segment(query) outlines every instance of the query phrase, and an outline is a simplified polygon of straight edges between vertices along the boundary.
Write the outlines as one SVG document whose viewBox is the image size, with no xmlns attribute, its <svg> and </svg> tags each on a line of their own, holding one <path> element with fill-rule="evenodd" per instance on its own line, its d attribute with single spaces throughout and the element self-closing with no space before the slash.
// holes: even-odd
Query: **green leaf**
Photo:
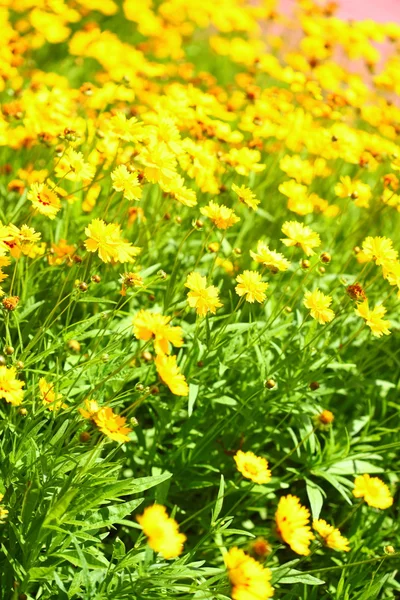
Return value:
<svg viewBox="0 0 400 600">
<path fill-rule="evenodd" d="M 196 401 L 199 389 L 199 384 L 191 383 L 189 385 L 188 407 L 188 414 L 189 418 L 192 415 L 195 402 Z"/>
<path fill-rule="evenodd" d="M 312 481 L 306 478 L 306 487 L 311 509 L 312 517 L 314 519 L 318 519 L 323 505 L 324 494 L 321 488 L 316 484 Z"/>
<path fill-rule="evenodd" d="M 211 524 L 214 525 L 216 522 L 221 511 L 223 506 L 224 494 L 225 484 L 223 475 L 221 474 L 220 480 L 220 484 L 217 499 L 214 508 L 212 512 L 212 520 Z"/>
</svg>

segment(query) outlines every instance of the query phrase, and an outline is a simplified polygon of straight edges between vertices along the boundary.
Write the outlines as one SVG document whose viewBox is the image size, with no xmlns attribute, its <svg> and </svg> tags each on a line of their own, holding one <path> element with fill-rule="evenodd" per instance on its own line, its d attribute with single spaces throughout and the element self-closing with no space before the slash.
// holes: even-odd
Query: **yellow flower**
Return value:
<svg viewBox="0 0 400 600">
<path fill-rule="evenodd" d="M 350 549 L 349 544 L 349 540 L 342 535 L 339 529 L 335 528 L 322 519 L 318 519 L 313 521 L 312 527 L 319 535 L 323 540 L 326 546 L 332 549 L 340 551 L 348 552 Z"/>
<path fill-rule="evenodd" d="M 290 261 L 285 258 L 283 254 L 277 252 L 269 249 L 268 245 L 263 241 L 259 241 L 257 245 L 257 252 L 250 251 L 251 257 L 257 262 L 262 264 L 268 268 L 271 272 L 275 273 L 279 271 L 286 271 L 290 266 Z"/>
<path fill-rule="evenodd" d="M 315 319 L 321 324 L 324 324 L 328 322 L 332 321 L 335 316 L 334 311 L 329 308 L 332 302 L 331 296 L 323 294 L 318 288 L 312 292 L 308 291 L 305 294 L 304 304 L 310 311 L 311 316 Z"/>
<path fill-rule="evenodd" d="M 263 282 L 260 274 L 255 271 L 246 270 L 235 279 L 239 283 L 235 288 L 236 293 L 241 297 L 245 296 L 246 301 L 253 303 L 256 301 L 262 303 L 266 297 L 265 292 L 268 287 L 268 283 Z"/>
<path fill-rule="evenodd" d="M 240 450 L 235 454 L 234 458 L 238 471 L 245 477 L 259 484 L 265 484 L 269 482 L 271 478 L 271 472 L 269 469 L 268 461 L 266 459 L 256 456 L 252 451 L 244 452 Z"/>
<path fill-rule="evenodd" d="M 312 199 L 312 195 L 308 197 L 307 191 L 307 187 L 293 180 L 289 180 L 279 185 L 278 190 L 284 195 L 288 197 L 288 209 L 302 216 L 313 212 L 314 206 Z"/>
<path fill-rule="evenodd" d="M 356 477 L 354 483 L 355 487 L 352 494 L 357 498 L 363 498 L 364 500 L 369 506 L 381 509 L 389 508 L 394 503 L 388 487 L 382 480 L 377 477 L 372 477 L 368 474 L 364 474 Z"/>
<path fill-rule="evenodd" d="M 272 576 L 271 571 L 267 568 L 263 567 L 258 561 L 248 555 L 242 550 L 233 546 L 225 556 L 225 563 L 228 571 L 229 579 L 232 585 L 232 589 L 231 596 L 233 600 L 265 600 L 273 596 L 274 590 L 270 583 Z"/>
<path fill-rule="evenodd" d="M 232 189 L 238 196 L 240 201 L 246 204 L 250 208 L 256 210 L 260 202 L 256 197 L 254 193 L 250 189 L 243 185 L 239 187 L 238 185 L 232 183 Z"/>
<path fill-rule="evenodd" d="M 51 412 L 60 408 L 65 408 L 68 406 L 61 401 L 62 395 L 54 391 L 54 384 L 48 383 L 44 377 L 39 380 L 39 386 L 40 394 L 43 404 L 48 407 Z"/>
<path fill-rule="evenodd" d="M 86 409 L 80 408 L 78 409 L 84 418 L 89 419 L 93 419 L 95 414 L 98 412 L 99 408 L 100 408 L 98 404 L 95 400 L 87 399 L 86 398 L 85 403 Z"/>
<path fill-rule="evenodd" d="M 358 304 L 355 310 L 356 314 L 364 319 L 366 323 L 370 328 L 373 335 L 380 338 L 383 334 L 388 335 L 390 334 L 389 326 L 391 325 L 389 320 L 384 320 L 383 318 L 386 313 L 386 308 L 382 305 L 377 305 L 372 311 L 369 307 L 368 299 Z"/>
<path fill-rule="evenodd" d="M 86 249 L 90 252 L 98 252 L 100 259 L 106 263 L 113 261 L 122 263 L 127 262 L 132 262 L 141 250 L 130 243 L 124 240 L 121 236 L 120 226 L 116 224 L 106 224 L 102 219 L 94 219 L 85 230 L 85 234 L 89 237 L 84 241 Z"/>
<path fill-rule="evenodd" d="M 310 554 L 309 546 L 314 537 L 309 524 L 310 513 L 308 509 L 300 504 L 300 499 L 290 494 L 280 499 L 275 516 L 277 531 L 281 538 L 290 546 L 292 550 L 298 554 L 306 556 Z"/>
<path fill-rule="evenodd" d="M 200 213 L 209 218 L 213 221 L 214 224 L 217 228 L 225 230 L 232 226 L 241 219 L 235 214 L 233 210 L 229 208 L 224 205 L 219 205 L 211 200 L 207 206 L 200 209 Z"/>
<path fill-rule="evenodd" d="M 126 141 L 141 141 L 144 136 L 144 125 L 140 122 L 134 117 L 127 119 L 125 114 L 123 112 L 119 112 L 113 116 L 110 121 L 110 125 L 112 133 L 119 138 Z"/>
<path fill-rule="evenodd" d="M 124 193 L 124 197 L 128 200 L 139 200 L 141 196 L 142 192 L 140 184 L 138 178 L 137 174 L 129 171 L 125 165 L 120 165 L 114 169 L 115 170 L 111 173 L 111 177 L 113 181 L 113 189 L 117 191 L 121 191 Z"/>
<path fill-rule="evenodd" d="M 207 287 L 207 281 L 205 277 L 196 272 L 192 272 L 188 276 L 185 283 L 185 287 L 189 288 L 188 299 L 189 306 L 196 309 L 197 315 L 204 316 L 209 312 L 216 314 L 216 309 L 222 306 L 222 304 L 219 300 L 219 293 L 218 288 L 212 285 Z"/>
<path fill-rule="evenodd" d="M 146 508 L 143 514 L 137 517 L 137 521 L 141 526 L 148 539 L 148 543 L 152 550 L 161 554 L 165 559 L 169 559 L 177 557 L 182 553 L 184 543 L 187 537 L 182 533 L 180 533 L 178 524 L 173 518 L 169 517 L 165 507 L 155 503 L 154 505 Z"/>
<path fill-rule="evenodd" d="M 144 174 L 147 180 L 152 183 L 159 183 L 164 185 L 177 176 L 175 168 L 176 166 L 176 159 L 174 154 L 170 151 L 165 143 L 161 142 L 147 147 L 142 150 L 138 158 L 144 166 Z"/>
<path fill-rule="evenodd" d="M 349 176 L 345 176 L 340 178 L 340 183 L 335 184 L 335 194 L 341 198 L 351 197 L 355 202 L 354 202 L 357 206 L 367 208 L 369 207 L 369 201 L 372 195 L 371 188 L 366 184 L 362 182 L 358 181 L 352 181 Z"/>
<path fill-rule="evenodd" d="M 307 256 L 313 255 L 314 253 L 313 248 L 320 246 L 321 243 L 320 236 L 309 227 L 295 221 L 286 221 L 282 227 L 282 232 L 288 237 L 281 240 L 288 247 L 294 246 L 301 247 Z"/>
<path fill-rule="evenodd" d="M 5 366 L 0 366 L 0 398 L 7 400 L 5 401 L 15 406 L 19 406 L 22 402 L 24 393 L 22 389 L 26 383 L 18 380 L 16 376 L 17 374 L 15 367 L 8 368 Z"/>
<path fill-rule="evenodd" d="M 126 426 L 126 418 L 118 415 L 113 412 L 112 408 L 108 407 L 102 407 L 95 412 L 92 417 L 93 420 L 101 432 L 105 434 L 109 438 L 120 443 L 129 442 L 130 440 L 128 435 L 132 430 Z"/>
<path fill-rule="evenodd" d="M 60 199 L 57 194 L 43 183 L 34 183 L 28 193 L 27 198 L 31 201 L 33 206 L 39 213 L 44 215 L 53 220 L 61 207 Z"/>
<path fill-rule="evenodd" d="M 157 354 L 170 354 L 171 349 L 170 344 L 176 347 L 181 347 L 183 344 L 182 331 L 181 327 L 177 326 L 172 327 L 169 323 L 172 317 L 165 316 L 142 309 L 137 314 L 133 319 L 134 335 L 139 339 L 146 341 L 154 338 L 154 347 Z"/>
<path fill-rule="evenodd" d="M 389 238 L 383 237 L 373 237 L 369 236 L 363 241 L 362 248 L 363 251 L 367 260 L 374 260 L 377 265 L 381 266 L 397 260 L 398 253 L 395 249 L 394 251 L 392 242 Z"/>
<path fill-rule="evenodd" d="M 5 508 L 2 506 L 0 506 L 0 524 L 4 523 L 5 519 L 8 517 L 9 511 Z"/>
<path fill-rule="evenodd" d="M 68 148 L 60 160 L 55 170 L 57 177 L 64 178 L 73 181 L 91 180 L 93 177 L 96 169 L 90 164 L 85 161 L 82 153 L 76 151 L 72 148 Z"/>
<path fill-rule="evenodd" d="M 189 388 L 184 376 L 180 371 L 176 361 L 176 355 L 169 356 L 160 354 L 156 357 L 155 362 L 157 371 L 161 379 L 168 387 L 173 394 L 181 396 L 187 396 L 189 392 Z"/>
</svg>

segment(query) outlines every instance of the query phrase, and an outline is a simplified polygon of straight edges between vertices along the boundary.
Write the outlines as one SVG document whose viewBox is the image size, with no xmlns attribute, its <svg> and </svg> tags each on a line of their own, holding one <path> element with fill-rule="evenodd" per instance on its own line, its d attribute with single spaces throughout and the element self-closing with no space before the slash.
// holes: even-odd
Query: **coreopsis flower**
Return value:
<svg viewBox="0 0 400 600">
<path fill-rule="evenodd" d="M 357 498 L 363 498 L 364 500 L 369 506 L 381 509 L 389 508 L 393 503 L 393 498 L 387 485 L 378 477 L 372 477 L 368 474 L 364 474 L 356 477 L 354 483 L 355 487 L 352 494 Z"/>
<path fill-rule="evenodd" d="M 69 147 L 59 161 L 55 169 L 55 172 L 58 177 L 67 179 L 71 181 L 76 181 L 91 180 L 94 176 L 95 170 L 94 166 L 84 160 L 83 154 Z"/>
<path fill-rule="evenodd" d="M 122 263 L 129 262 L 133 262 L 135 258 L 141 250 L 122 238 L 122 233 L 119 225 L 111 223 L 107 224 L 101 219 L 94 219 L 85 229 L 85 233 L 88 238 L 84 241 L 86 249 L 90 252 L 97 252 L 101 260 L 106 263 L 113 261 Z"/>
<path fill-rule="evenodd" d="M 304 304 L 310 311 L 311 316 L 315 319 L 321 324 L 324 324 L 332 321 L 335 315 L 334 311 L 329 308 L 332 302 L 331 296 L 323 294 L 318 288 L 312 292 L 308 291 L 305 294 Z"/>
<path fill-rule="evenodd" d="M 229 208 L 224 205 L 219 205 L 213 201 L 210 201 L 208 205 L 200 209 L 201 214 L 209 218 L 214 224 L 218 228 L 223 230 L 227 229 L 231 227 L 241 219 L 235 214 L 233 210 Z"/>
<path fill-rule="evenodd" d="M 292 550 L 298 554 L 306 556 L 310 553 L 309 546 L 314 537 L 309 525 L 310 513 L 308 509 L 301 505 L 299 498 L 290 494 L 279 499 L 278 507 L 275 516 L 277 531 L 283 541 L 290 546 Z"/>
<path fill-rule="evenodd" d="M 203 317 L 209 312 L 215 314 L 217 309 L 223 305 L 219 300 L 219 289 L 213 285 L 207 286 L 207 279 L 196 272 L 192 272 L 188 276 L 184 285 L 190 290 L 187 297 L 188 303 L 191 308 L 195 308 L 198 315 Z"/>
<path fill-rule="evenodd" d="M 122 296 L 126 296 L 126 289 L 137 287 L 142 287 L 144 283 L 142 278 L 139 274 L 131 272 L 127 272 L 122 274 L 119 280 L 122 285 L 120 293 Z"/>
<path fill-rule="evenodd" d="M 113 189 L 117 191 L 123 192 L 124 196 L 127 200 L 140 200 L 142 194 L 142 190 L 136 173 L 130 172 L 125 165 L 118 165 L 111 174 L 111 176 L 113 183 Z"/>
<path fill-rule="evenodd" d="M 92 419 L 100 431 L 110 439 L 117 442 L 122 443 L 131 441 L 128 434 L 133 430 L 126 426 L 126 418 L 116 414 L 110 407 L 101 407 L 93 414 Z"/>
<path fill-rule="evenodd" d="M 267 568 L 263 567 L 258 561 L 248 555 L 242 550 L 233 546 L 225 556 L 225 562 L 232 587 L 231 596 L 233 600 L 265 600 L 273 596 L 274 590 L 270 583 L 272 576 L 271 571 Z"/>
<path fill-rule="evenodd" d="M 37 211 L 50 219 L 54 219 L 61 208 L 61 203 L 57 194 L 43 183 L 33 183 L 30 190 L 28 191 L 27 198 L 31 201 L 33 206 Z"/>
<path fill-rule="evenodd" d="M 157 372 L 161 379 L 168 387 L 173 394 L 181 396 L 187 396 L 189 392 L 189 387 L 183 374 L 181 373 L 176 360 L 176 356 L 172 355 L 170 356 L 163 354 L 158 354 L 155 361 Z"/>
<path fill-rule="evenodd" d="M 2 398 L 14 406 L 19 406 L 22 402 L 24 393 L 22 389 L 24 387 L 25 383 L 17 379 L 17 372 L 15 367 L 8 368 L 5 366 L 0 366 L 0 398 Z"/>
<path fill-rule="evenodd" d="M 313 248 L 320 246 L 321 243 L 320 236 L 309 227 L 302 224 L 296 221 L 286 221 L 282 227 L 282 231 L 287 237 L 280 240 L 287 246 L 290 247 L 294 246 L 301 247 L 307 256 L 310 256 L 314 254 Z"/>
<path fill-rule="evenodd" d="M 51 253 L 48 257 L 48 261 L 50 265 L 59 265 L 65 262 L 72 264 L 72 257 L 76 254 L 76 249 L 75 245 L 70 244 L 64 239 L 60 239 L 58 243 L 53 243 L 51 246 Z"/>
<path fill-rule="evenodd" d="M 0 524 L 3 524 L 7 518 L 9 513 L 8 509 L 7 509 L 0 505 Z"/>
<path fill-rule="evenodd" d="M 245 270 L 243 273 L 237 276 L 236 280 L 238 284 L 235 288 L 236 293 L 241 297 L 245 297 L 246 301 L 253 303 L 256 301 L 261 303 L 265 300 L 266 296 L 265 292 L 268 287 L 268 283 L 262 281 L 261 274 L 255 271 Z"/>
<path fill-rule="evenodd" d="M 314 529 L 322 539 L 325 545 L 330 548 L 336 550 L 346 552 L 350 551 L 349 540 L 342 535 L 339 529 L 336 528 L 329 524 L 323 519 L 315 519 L 312 525 Z"/>
<path fill-rule="evenodd" d="M 363 208 L 369 208 L 369 201 L 372 195 L 371 189 L 368 184 L 358 181 L 352 181 L 349 176 L 340 177 L 340 182 L 335 185 L 335 193 L 338 197 L 343 198 L 349 197 L 353 199 L 356 206 Z"/>
<path fill-rule="evenodd" d="M 41 240 L 41 234 L 35 231 L 35 229 L 24 224 L 19 228 L 11 223 L 8 227 L 9 232 L 12 239 L 4 242 L 9 248 L 11 255 L 16 258 L 20 258 L 21 254 L 29 256 L 33 248 Z"/>
<path fill-rule="evenodd" d="M 363 242 L 362 249 L 367 259 L 375 261 L 378 266 L 382 266 L 393 261 L 397 261 L 398 253 L 393 247 L 393 243 L 389 238 L 383 237 L 376 237 L 368 236 Z"/>
<path fill-rule="evenodd" d="M 67 406 L 62 400 L 62 396 L 60 393 L 56 393 L 54 389 L 54 384 L 47 382 L 45 378 L 41 378 L 39 381 L 39 390 L 43 405 L 47 406 L 50 411 L 58 410 L 60 408 L 66 408 Z"/>
<path fill-rule="evenodd" d="M 251 480 L 256 483 L 261 484 L 265 484 L 269 482 L 271 478 L 271 472 L 268 467 L 269 467 L 268 461 L 262 457 L 257 456 L 251 451 L 244 452 L 240 450 L 235 454 L 234 458 L 238 471 L 246 478 Z"/>
<path fill-rule="evenodd" d="M 153 144 L 146 147 L 141 150 L 138 160 L 144 165 L 144 174 L 147 180 L 152 183 L 168 184 L 170 180 L 177 176 L 176 169 L 176 159 L 174 154 L 170 151 L 165 143 L 161 142 L 162 143 Z"/>
<path fill-rule="evenodd" d="M 2 304 L 4 308 L 8 311 L 14 311 L 18 305 L 20 298 L 17 296 L 10 296 L 2 300 Z M 2 273 L 0 271 L 0 282 Z"/>
<path fill-rule="evenodd" d="M 80 408 L 78 409 L 82 416 L 87 419 L 93 419 L 95 415 L 98 411 L 100 407 L 99 406 L 96 400 L 86 399 L 85 402 L 85 407 L 87 408 Z"/>
<path fill-rule="evenodd" d="M 165 559 L 169 559 L 177 557 L 182 553 L 184 544 L 187 538 L 183 533 L 179 532 L 179 525 L 173 518 L 169 517 L 165 507 L 156 503 L 154 505 L 146 508 L 143 514 L 136 518 L 146 536 L 149 545 L 152 550 L 161 554 Z"/>
<path fill-rule="evenodd" d="M 171 346 L 180 347 L 183 345 L 182 328 L 178 326 L 170 326 L 171 317 L 166 316 L 142 309 L 135 316 L 133 320 L 134 335 L 139 339 L 146 341 L 154 339 L 154 348 L 157 354 L 170 354 L 171 350 Z"/>
<path fill-rule="evenodd" d="M 250 189 L 243 185 L 239 187 L 238 185 L 232 183 L 232 189 L 237 195 L 240 201 L 247 205 L 251 209 L 256 210 L 260 202 L 256 197 L 254 193 Z"/>
<path fill-rule="evenodd" d="M 113 134 L 124 141 L 141 141 L 144 136 L 144 124 L 134 117 L 127 119 L 125 114 L 120 111 L 110 119 L 110 127 Z"/>
<path fill-rule="evenodd" d="M 314 209 L 314 205 L 312 201 L 312 197 L 308 195 L 308 191 L 307 187 L 292 180 L 288 180 L 279 185 L 278 190 L 284 195 L 288 197 L 288 209 L 302 216 L 312 213 Z"/>
<path fill-rule="evenodd" d="M 383 318 L 387 311 L 383 305 L 377 305 L 374 309 L 370 309 L 368 301 L 367 299 L 361 303 L 357 304 L 357 308 L 355 310 L 356 314 L 364 319 L 371 330 L 372 334 L 376 337 L 380 337 L 383 335 L 389 335 L 391 323 Z"/>
<path fill-rule="evenodd" d="M 251 257 L 257 262 L 267 267 L 271 272 L 276 273 L 279 271 L 286 271 L 290 266 L 290 261 L 285 258 L 284 255 L 273 250 L 270 250 L 267 244 L 263 241 L 259 241 L 257 245 L 257 252 L 250 251 Z"/>
<path fill-rule="evenodd" d="M 180 175 L 176 175 L 174 178 L 163 184 L 163 190 L 168 193 L 172 196 L 179 202 L 184 205 L 190 207 L 197 205 L 197 200 L 195 191 L 185 186 L 185 180 Z"/>
</svg>

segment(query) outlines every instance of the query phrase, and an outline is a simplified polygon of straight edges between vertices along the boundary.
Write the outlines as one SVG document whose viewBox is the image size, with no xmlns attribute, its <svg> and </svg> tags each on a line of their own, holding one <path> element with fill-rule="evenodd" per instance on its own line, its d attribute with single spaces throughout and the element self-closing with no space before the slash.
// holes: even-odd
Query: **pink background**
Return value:
<svg viewBox="0 0 400 600">
<path fill-rule="evenodd" d="M 340 18 L 362 20 L 371 19 L 380 22 L 395 22 L 400 23 L 400 0 L 337 0 L 339 7 L 337 14 Z M 281 6 L 286 10 L 295 5 L 295 0 L 280 0 Z"/>
</svg>

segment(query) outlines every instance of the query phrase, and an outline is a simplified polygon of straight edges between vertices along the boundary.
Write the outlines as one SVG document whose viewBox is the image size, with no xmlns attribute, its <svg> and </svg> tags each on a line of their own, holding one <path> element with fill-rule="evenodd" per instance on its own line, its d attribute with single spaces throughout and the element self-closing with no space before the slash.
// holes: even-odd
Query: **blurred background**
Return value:
<svg viewBox="0 0 400 600">
<path fill-rule="evenodd" d="M 372 19 L 379 22 L 390 22 L 388 21 L 400 22 L 400 0 L 336 0 L 339 7 L 337 14 L 340 18 L 363 20 L 368 19 Z M 282 10 L 290 12 L 295 4 L 295 0 L 280 0 Z"/>
</svg>

